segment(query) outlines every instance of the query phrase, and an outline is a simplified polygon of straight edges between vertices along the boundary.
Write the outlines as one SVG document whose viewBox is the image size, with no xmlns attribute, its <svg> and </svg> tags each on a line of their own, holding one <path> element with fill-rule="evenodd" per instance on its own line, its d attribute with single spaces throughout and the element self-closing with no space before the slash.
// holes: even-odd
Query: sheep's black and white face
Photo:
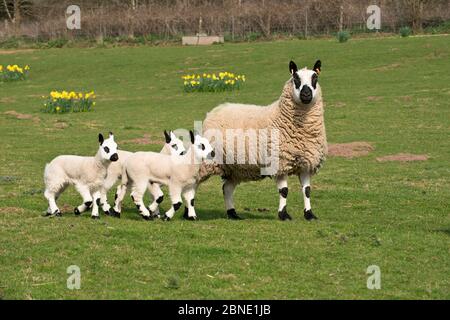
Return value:
<svg viewBox="0 0 450 320">
<path fill-rule="evenodd" d="M 171 156 L 172 155 L 184 155 L 186 152 L 186 150 L 182 141 L 181 141 L 171 130 L 169 134 L 165 129 L 164 132 L 166 144 L 169 148 Z"/>
<path fill-rule="evenodd" d="M 321 68 L 321 62 L 319 59 L 315 64 L 312 71 L 306 68 L 298 70 L 297 65 L 292 61 L 290 62 L 289 67 L 292 76 L 293 86 L 293 95 L 294 101 L 298 104 L 307 105 L 311 105 L 315 103 L 318 89 L 318 78 Z"/>
<path fill-rule="evenodd" d="M 110 131 L 109 136 L 109 138 L 105 140 L 102 134 L 99 134 L 99 140 L 100 146 L 99 148 L 102 159 L 111 161 L 115 162 L 119 159 L 117 151 L 117 145 L 114 140 L 114 136 Z"/>
<path fill-rule="evenodd" d="M 195 154 L 198 159 L 205 159 L 212 160 L 215 156 L 215 152 L 213 148 L 207 139 L 197 134 L 195 134 L 191 131 L 190 130 L 190 135 L 193 149 L 194 149 Z"/>
</svg>

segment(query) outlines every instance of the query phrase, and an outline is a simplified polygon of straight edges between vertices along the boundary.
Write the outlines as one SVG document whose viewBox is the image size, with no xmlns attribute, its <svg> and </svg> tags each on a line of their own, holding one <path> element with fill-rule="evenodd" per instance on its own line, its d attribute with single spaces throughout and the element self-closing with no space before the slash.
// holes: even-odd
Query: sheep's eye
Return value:
<svg viewBox="0 0 450 320">
<path fill-rule="evenodd" d="M 311 83 L 314 89 L 316 89 L 317 84 L 318 80 L 318 78 L 317 74 L 313 74 L 311 81 Z"/>
<path fill-rule="evenodd" d="M 178 146 L 175 144 L 173 144 L 172 147 L 174 150 L 178 150 Z"/>
<path fill-rule="evenodd" d="M 205 150 L 206 148 L 204 144 L 203 143 L 198 147 L 202 150 Z"/>
<path fill-rule="evenodd" d="M 111 150 L 107 147 L 104 147 L 104 151 L 107 153 L 111 152 L 109 151 Z"/>
</svg>

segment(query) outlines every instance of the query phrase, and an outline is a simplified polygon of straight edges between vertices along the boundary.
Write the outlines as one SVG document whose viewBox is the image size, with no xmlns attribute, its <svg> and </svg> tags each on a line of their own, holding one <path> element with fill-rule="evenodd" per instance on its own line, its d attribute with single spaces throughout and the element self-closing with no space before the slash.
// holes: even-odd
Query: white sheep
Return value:
<svg viewBox="0 0 450 320">
<path fill-rule="evenodd" d="M 122 176 L 123 166 L 127 158 L 134 153 L 122 150 L 118 150 L 119 160 L 109 166 L 107 175 L 101 195 L 101 202 L 102 210 L 107 214 L 111 216 L 120 218 L 120 212 L 110 207 L 107 201 L 107 194 L 108 192 Z M 171 155 L 182 155 L 186 151 L 183 143 L 172 131 L 168 132 L 164 129 L 165 145 L 159 153 Z M 151 195 L 152 200 L 149 205 L 153 210 L 155 216 L 159 216 L 159 205 L 163 200 L 163 193 L 159 185 L 155 183 L 148 183 L 148 189 Z M 115 196 L 115 200 L 121 191 L 121 184 L 118 185 Z"/>
<path fill-rule="evenodd" d="M 143 196 L 149 182 L 168 186 L 172 205 L 170 209 L 164 214 L 164 220 L 170 220 L 182 204 L 182 195 L 185 200 L 185 204 L 187 208 L 187 215 L 188 219 L 193 220 L 197 219 L 194 206 L 194 201 L 198 178 L 199 171 L 201 162 L 205 159 L 211 159 L 215 156 L 214 151 L 208 141 L 208 140 L 190 131 L 191 142 L 192 144 L 186 153 L 180 156 L 172 156 L 164 154 L 152 152 L 136 152 L 127 159 L 124 165 L 124 169 L 122 175 L 122 190 L 117 199 L 116 204 L 119 210 L 127 188 L 131 188 L 134 202 L 144 219 L 150 219 L 153 215 L 145 206 L 143 202 Z"/>
<path fill-rule="evenodd" d="M 214 136 L 217 141 L 217 136 L 224 140 L 222 146 L 215 145 L 216 153 L 227 160 L 217 159 L 215 163 L 202 166 L 200 180 L 202 181 L 213 175 L 220 175 L 224 178 L 223 190 L 228 217 L 232 219 L 240 219 L 235 210 L 233 198 L 233 193 L 239 182 L 259 180 L 267 176 L 260 171 L 267 163 L 261 155 L 261 150 L 256 151 L 258 146 L 267 142 L 267 146 L 276 154 L 277 169 L 268 176 L 275 178 L 279 193 L 279 204 L 278 215 L 281 220 L 292 219 L 287 211 L 286 203 L 288 192 L 287 177 L 291 175 L 297 175 L 301 183 L 304 201 L 304 217 L 308 220 L 316 218 L 311 209 L 310 200 L 310 177 L 318 171 L 325 159 L 327 152 L 327 144 L 324 120 L 323 100 L 318 78 L 321 68 L 321 63 L 319 59 L 311 71 L 306 68 L 299 70 L 294 62 L 290 61 L 289 68 L 292 78 L 285 83 L 280 99 L 268 106 L 260 106 L 228 103 L 217 107 L 208 113 L 203 125 L 203 134 L 207 137 Z M 234 153 L 235 135 L 227 141 L 227 134 L 237 131 L 244 135 L 244 143 L 243 147 L 248 161 L 241 165 Z M 258 130 L 257 139 L 246 144 L 245 140 L 247 131 Z M 270 133 L 270 137 L 266 135 L 263 141 L 261 132 Z"/>
<path fill-rule="evenodd" d="M 97 154 L 93 157 L 86 157 L 70 155 L 62 155 L 57 157 L 47 164 L 44 171 L 44 180 L 46 188 L 44 194 L 49 203 L 49 207 L 47 210 L 47 215 L 61 216 L 61 212 L 57 206 L 56 202 L 61 193 L 70 185 L 74 185 L 76 189 L 83 198 L 83 204 L 75 209 L 79 212 L 84 211 L 92 206 L 92 212 L 91 217 L 95 219 L 99 218 L 98 208 L 100 201 L 101 192 L 108 169 L 111 163 L 118 160 L 117 145 L 114 140 L 114 135 L 110 133 L 109 138 L 105 140 L 102 134 L 99 134 L 99 141 L 100 145 Z"/>
</svg>

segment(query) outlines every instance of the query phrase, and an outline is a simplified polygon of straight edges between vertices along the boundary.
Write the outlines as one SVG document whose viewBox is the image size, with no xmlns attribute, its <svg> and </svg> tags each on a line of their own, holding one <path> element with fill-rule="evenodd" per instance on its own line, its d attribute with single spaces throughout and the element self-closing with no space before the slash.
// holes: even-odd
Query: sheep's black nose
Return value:
<svg viewBox="0 0 450 320">
<path fill-rule="evenodd" d="M 312 91 L 309 87 L 305 85 L 301 90 L 300 94 L 300 98 L 303 103 L 307 104 L 311 102 L 312 98 Z"/>
<path fill-rule="evenodd" d="M 117 153 L 114 153 L 110 158 L 110 160 L 114 162 L 118 160 L 119 158 Z"/>
<path fill-rule="evenodd" d="M 215 151 L 213 151 L 215 150 L 211 151 L 211 158 L 214 158 L 215 156 Z"/>
</svg>

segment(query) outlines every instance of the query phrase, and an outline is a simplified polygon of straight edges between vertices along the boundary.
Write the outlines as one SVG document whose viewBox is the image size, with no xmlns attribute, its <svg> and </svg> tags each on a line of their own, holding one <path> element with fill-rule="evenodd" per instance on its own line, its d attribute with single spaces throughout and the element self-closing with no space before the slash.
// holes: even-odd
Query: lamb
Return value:
<svg viewBox="0 0 450 320">
<path fill-rule="evenodd" d="M 119 160 L 109 166 L 107 174 L 102 191 L 100 200 L 102 209 L 106 214 L 115 217 L 120 218 L 120 213 L 110 206 L 107 201 L 107 193 L 121 177 L 123 165 L 128 157 L 134 153 L 122 150 L 118 150 Z M 186 151 L 183 143 L 172 131 L 168 132 L 164 129 L 165 144 L 161 151 L 162 154 L 182 155 Z M 159 216 L 159 211 L 158 206 L 163 200 L 163 192 L 158 184 L 152 184 L 148 183 L 148 189 L 152 197 L 152 201 L 149 206 L 153 208 L 155 216 Z M 115 196 L 116 200 L 118 195 L 121 191 L 121 185 L 119 185 L 116 192 Z M 74 213 L 79 214 L 76 208 Z"/>
<path fill-rule="evenodd" d="M 47 164 L 44 171 L 44 180 L 46 188 L 44 194 L 49 203 L 49 207 L 46 215 L 61 216 L 61 212 L 57 206 L 56 202 L 61 193 L 70 185 L 74 185 L 76 189 L 81 195 L 83 199 L 83 204 L 75 209 L 77 211 L 81 213 L 92 206 L 92 211 L 91 216 L 94 220 L 99 218 L 99 212 L 98 208 L 100 203 L 101 192 L 107 172 L 108 168 L 112 162 L 118 161 L 119 157 L 117 150 L 117 145 L 114 140 L 114 136 L 110 131 L 109 138 L 105 140 L 102 134 L 99 134 L 98 140 L 100 145 L 97 154 L 93 157 L 86 157 L 70 155 L 62 155 L 57 157 Z"/>
<path fill-rule="evenodd" d="M 190 131 L 191 145 L 186 154 L 179 156 L 173 156 L 151 152 L 137 152 L 130 156 L 125 162 L 122 175 L 122 185 L 121 192 L 118 197 L 116 204 L 119 208 L 128 187 L 131 187 L 134 202 L 144 219 L 148 220 L 152 218 L 152 214 L 145 206 L 142 199 L 146 188 L 149 182 L 168 186 L 172 205 L 170 209 L 165 213 L 164 218 L 167 221 L 172 219 L 175 213 L 180 207 L 182 203 L 182 198 L 183 195 L 187 209 L 187 218 L 190 220 L 196 220 L 197 218 L 194 206 L 194 201 L 201 161 L 207 159 L 212 159 L 215 155 L 214 151 L 208 141 L 208 140 Z"/>
<path fill-rule="evenodd" d="M 310 202 L 311 191 L 310 182 L 311 176 L 317 173 L 325 160 L 327 153 L 327 142 L 324 121 L 324 115 L 322 93 L 318 80 L 321 69 L 321 61 L 317 60 L 312 70 L 306 68 L 299 70 L 292 60 L 288 66 L 292 77 L 286 82 L 279 99 L 270 105 L 265 107 L 250 105 L 226 103 L 217 107 L 208 113 L 203 123 L 203 134 L 212 141 L 213 137 L 216 141 L 215 147 L 217 156 L 213 164 L 202 165 L 199 181 L 203 181 L 212 175 L 221 175 L 223 179 L 223 190 L 227 214 L 230 219 L 241 219 L 236 212 L 233 199 L 233 194 L 236 187 L 241 182 L 259 180 L 267 176 L 273 177 L 276 181 L 279 194 L 279 202 L 278 215 L 281 220 L 292 220 L 287 211 L 287 201 L 288 191 L 287 178 L 291 175 L 297 175 L 301 183 L 304 202 L 304 217 L 308 220 L 317 219 L 312 210 Z M 260 151 L 256 152 L 256 147 L 266 144 L 274 154 L 271 164 L 275 161 L 276 167 L 270 174 L 265 173 L 267 164 Z M 244 164 L 240 163 L 238 157 L 234 153 L 235 138 L 240 136 L 244 133 L 242 148 L 246 156 Z M 252 140 L 248 131 L 257 131 L 259 135 Z M 270 138 L 261 133 L 271 132 Z M 235 134 L 230 138 L 230 132 Z M 251 140 L 247 145 L 246 139 Z M 222 138 L 223 144 L 219 145 Z M 225 163 L 222 157 L 226 157 Z"/>
</svg>

